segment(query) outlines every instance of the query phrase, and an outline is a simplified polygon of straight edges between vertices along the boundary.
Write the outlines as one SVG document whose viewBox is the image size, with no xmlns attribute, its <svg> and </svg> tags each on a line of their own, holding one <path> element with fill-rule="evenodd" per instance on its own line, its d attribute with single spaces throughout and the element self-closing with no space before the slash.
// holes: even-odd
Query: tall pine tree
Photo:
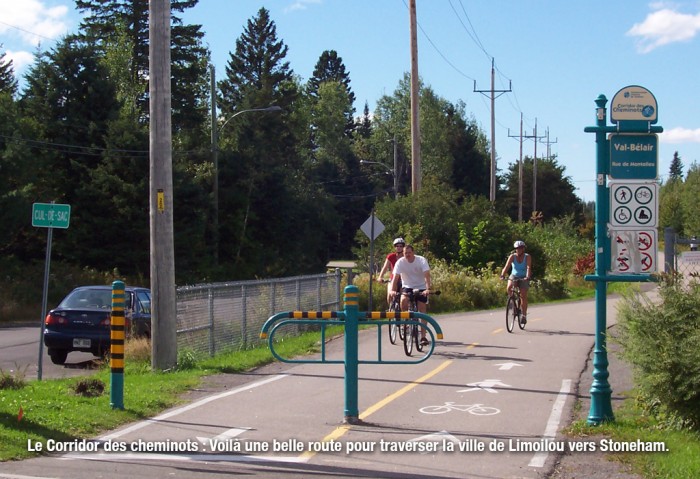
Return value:
<svg viewBox="0 0 700 479">
<path fill-rule="evenodd" d="M 130 49 L 130 74 L 132 86 L 142 85 L 141 95 L 138 100 L 143 120 L 148 117 L 148 90 L 147 81 L 149 69 L 149 0 L 76 0 L 76 6 L 81 13 L 85 14 L 81 26 L 84 37 L 96 45 L 104 54 L 123 34 L 129 38 L 128 45 Z M 200 25 L 185 25 L 177 15 L 172 14 L 171 34 L 172 76 L 173 80 L 172 91 L 173 127 L 175 132 L 182 131 L 188 132 L 200 129 L 207 119 L 208 92 L 207 69 L 209 53 L 202 43 L 204 35 Z M 198 0 L 170 0 L 170 8 L 172 12 L 181 13 L 197 5 Z"/>
<path fill-rule="evenodd" d="M 6 59 L 6 53 L 2 52 L 0 55 L 0 93 L 7 93 L 14 95 L 17 91 L 17 82 L 14 73 L 13 63 L 11 59 Z"/>
<path fill-rule="evenodd" d="M 675 151 L 673 157 L 670 167 L 669 176 L 669 181 L 683 180 L 683 164 L 681 159 L 677 151 Z"/>
</svg>

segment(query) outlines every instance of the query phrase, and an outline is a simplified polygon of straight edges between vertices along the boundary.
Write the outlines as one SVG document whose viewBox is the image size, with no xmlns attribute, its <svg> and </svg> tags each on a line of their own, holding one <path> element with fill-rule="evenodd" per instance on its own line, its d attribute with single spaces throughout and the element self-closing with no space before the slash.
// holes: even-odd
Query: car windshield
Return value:
<svg viewBox="0 0 700 479">
<path fill-rule="evenodd" d="M 150 292 L 146 291 L 137 291 L 137 300 L 140 304 L 142 310 L 144 314 L 151 314 L 151 303 Z"/>
<path fill-rule="evenodd" d="M 62 301 L 59 307 L 63 308 L 78 309 L 110 309 L 111 307 L 112 291 L 107 289 L 80 289 L 74 291 Z"/>
</svg>

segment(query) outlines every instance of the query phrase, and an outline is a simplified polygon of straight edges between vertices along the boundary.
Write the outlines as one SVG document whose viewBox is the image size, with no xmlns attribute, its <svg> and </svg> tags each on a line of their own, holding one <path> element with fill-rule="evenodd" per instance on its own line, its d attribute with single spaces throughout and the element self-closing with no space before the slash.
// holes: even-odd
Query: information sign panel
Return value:
<svg viewBox="0 0 700 479">
<path fill-rule="evenodd" d="M 615 274 L 625 273 L 626 274 L 653 273 L 657 271 L 657 259 L 658 255 L 657 234 L 655 228 L 647 229 L 640 229 L 609 226 L 611 246 L 611 259 L 612 261 L 610 273 Z"/>
<path fill-rule="evenodd" d="M 635 85 L 622 88 L 613 97 L 610 107 L 610 116 L 611 122 L 615 124 L 619 121 L 634 122 L 641 122 L 655 124 L 657 121 L 658 109 L 658 105 L 654 96 L 648 89 Z"/>
<path fill-rule="evenodd" d="M 631 179 L 650 180 L 658 178 L 658 135 L 654 134 L 611 134 L 609 138 L 610 142 L 610 167 L 609 174 L 612 179 Z"/>
<path fill-rule="evenodd" d="M 618 226 L 629 227 L 635 226 L 644 227 L 653 227 L 657 226 L 658 220 L 658 184 L 654 182 L 609 182 L 610 194 L 610 199 L 611 211 L 610 218 L 612 226 Z"/>
</svg>

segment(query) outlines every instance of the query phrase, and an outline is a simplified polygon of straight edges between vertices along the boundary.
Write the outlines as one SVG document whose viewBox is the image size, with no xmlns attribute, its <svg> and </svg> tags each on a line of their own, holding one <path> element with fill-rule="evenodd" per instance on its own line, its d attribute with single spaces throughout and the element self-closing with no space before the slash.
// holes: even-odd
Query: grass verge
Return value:
<svg viewBox="0 0 700 479">
<path fill-rule="evenodd" d="M 608 458 L 630 465 L 633 471 L 647 479 L 683 479 L 700 477 L 700 434 L 694 431 L 670 429 L 663 426 L 655 419 L 647 414 L 638 406 L 633 398 L 628 398 L 615 412 L 615 421 L 595 426 L 589 426 L 585 420 L 575 422 L 567 429 L 567 434 L 575 439 L 603 436 L 618 442 L 632 443 L 638 440 L 644 442 L 664 442 L 668 452 L 626 452 L 610 453 Z"/>
<path fill-rule="evenodd" d="M 127 361 L 124 385 L 125 410 L 111 408 L 109 387 L 110 373 L 107 365 L 87 380 L 83 377 L 56 380 L 24 381 L 20 377 L 15 381 L 5 381 L 13 386 L 0 390 L 0 461 L 24 459 L 38 455 L 28 447 L 28 441 L 45 443 L 50 439 L 63 442 L 84 438 L 91 438 L 121 425 L 157 415 L 165 409 L 179 404 L 183 393 L 199 385 L 203 376 L 219 373 L 232 373 L 241 372 L 273 362 L 274 358 L 266 345 L 257 348 L 229 353 L 194 363 L 190 368 L 165 373 L 152 372 L 148 361 Z M 285 358 L 320 351 L 320 334 L 311 332 L 295 337 L 283 338 L 276 347 L 276 351 Z M 336 328 L 327 328 L 326 336 L 330 337 L 340 331 Z M 105 384 L 104 392 L 94 387 L 97 380 Z M 14 387 L 19 381 L 20 387 Z"/>
</svg>

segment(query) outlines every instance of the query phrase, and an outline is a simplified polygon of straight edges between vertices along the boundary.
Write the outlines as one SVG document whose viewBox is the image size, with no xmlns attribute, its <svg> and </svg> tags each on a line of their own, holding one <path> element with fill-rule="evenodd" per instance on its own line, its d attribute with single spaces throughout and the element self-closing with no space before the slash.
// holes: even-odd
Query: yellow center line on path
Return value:
<svg viewBox="0 0 700 479">
<path fill-rule="evenodd" d="M 371 406 L 359 415 L 359 419 L 363 420 L 372 414 L 376 412 L 415 387 L 431 378 L 449 366 L 455 360 L 446 360 L 441 364 L 430 372 L 405 386 L 396 392 L 388 396 L 375 404 Z M 341 425 L 324 438 L 321 442 L 327 442 L 338 439 L 351 429 L 353 425 Z M 309 460 L 317 453 L 313 451 L 307 451 L 300 455 L 299 459 Z M 474 346 L 470 345 L 468 348 Z"/>
</svg>

